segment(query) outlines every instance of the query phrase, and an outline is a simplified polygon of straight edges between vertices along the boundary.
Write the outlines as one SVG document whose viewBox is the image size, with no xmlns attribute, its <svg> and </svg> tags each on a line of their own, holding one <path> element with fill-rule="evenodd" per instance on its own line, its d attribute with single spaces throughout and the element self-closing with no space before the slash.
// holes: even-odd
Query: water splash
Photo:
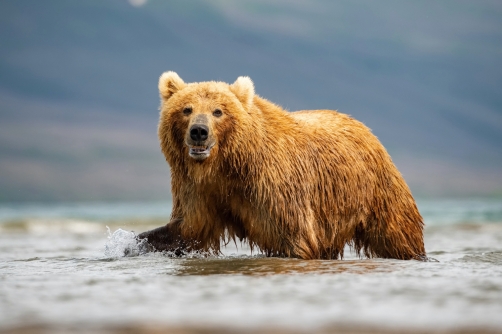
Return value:
<svg viewBox="0 0 502 334">
<path fill-rule="evenodd" d="M 132 257 L 142 255 L 148 253 L 149 249 L 148 244 L 146 238 L 138 241 L 135 233 L 130 231 L 126 231 L 122 229 L 118 229 L 112 233 L 110 229 L 107 225 L 108 235 L 108 240 L 105 246 L 104 254 L 108 257 Z"/>
</svg>

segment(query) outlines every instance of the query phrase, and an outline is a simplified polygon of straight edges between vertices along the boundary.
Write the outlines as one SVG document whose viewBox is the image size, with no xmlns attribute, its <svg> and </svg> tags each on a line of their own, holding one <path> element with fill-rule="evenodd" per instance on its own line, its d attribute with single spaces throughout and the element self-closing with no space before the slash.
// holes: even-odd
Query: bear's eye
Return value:
<svg viewBox="0 0 502 334">
<path fill-rule="evenodd" d="M 223 113 L 220 109 L 217 109 L 213 111 L 213 115 L 216 117 L 220 117 L 224 114 Z"/>
<path fill-rule="evenodd" d="M 192 108 L 190 107 L 185 107 L 183 110 L 183 114 L 186 115 L 190 115 L 192 112 Z"/>
</svg>

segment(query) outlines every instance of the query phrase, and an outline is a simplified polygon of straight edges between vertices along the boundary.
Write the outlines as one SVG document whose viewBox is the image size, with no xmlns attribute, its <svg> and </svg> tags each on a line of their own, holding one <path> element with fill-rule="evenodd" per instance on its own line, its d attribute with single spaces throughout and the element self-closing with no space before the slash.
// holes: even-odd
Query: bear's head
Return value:
<svg viewBox="0 0 502 334">
<path fill-rule="evenodd" d="M 217 156 L 236 149 L 227 146 L 236 144 L 242 139 L 244 128 L 250 124 L 254 94 L 254 88 L 253 83 L 249 77 L 240 77 L 232 84 L 217 82 L 186 83 L 174 72 L 169 71 L 162 74 L 159 80 L 159 90 L 161 99 L 159 128 L 158 132 L 163 152 L 169 164 L 183 161 L 187 163 L 201 163 L 211 160 L 217 159 Z"/>
</svg>

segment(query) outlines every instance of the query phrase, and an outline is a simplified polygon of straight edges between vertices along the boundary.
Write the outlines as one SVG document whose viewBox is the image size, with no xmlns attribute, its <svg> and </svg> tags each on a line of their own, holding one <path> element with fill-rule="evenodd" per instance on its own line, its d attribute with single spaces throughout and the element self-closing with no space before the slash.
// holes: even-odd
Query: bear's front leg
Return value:
<svg viewBox="0 0 502 334">
<path fill-rule="evenodd" d="M 180 256 L 184 254 L 184 252 L 188 250 L 188 242 L 182 238 L 181 234 L 180 225 L 183 221 L 180 219 L 176 219 L 163 226 L 142 233 L 137 236 L 138 241 L 146 239 L 148 243 L 153 249 L 153 251 L 164 251 L 173 252 L 176 256 Z"/>
</svg>

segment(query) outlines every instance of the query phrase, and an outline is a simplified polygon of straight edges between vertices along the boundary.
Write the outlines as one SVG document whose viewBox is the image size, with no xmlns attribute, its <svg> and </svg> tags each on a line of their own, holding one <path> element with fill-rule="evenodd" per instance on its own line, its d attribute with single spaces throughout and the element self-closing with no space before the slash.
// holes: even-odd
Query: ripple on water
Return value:
<svg viewBox="0 0 502 334">
<path fill-rule="evenodd" d="M 490 252 L 486 252 L 475 254 L 469 254 L 460 259 L 460 261 L 465 262 L 485 263 L 496 264 L 502 264 L 502 252 L 498 251 L 494 251 Z"/>
<path fill-rule="evenodd" d="M 41 260 L 41 258 L 39 257 L 33 257 L 29 258 L 23 259 L 12 260 L 15 262 L 28 262 Z"/>
<path fill-rule="evenodd" d="M 108 229 L 108 240 L 106 244 L 104 253 L 106 257 L 94 261 L 114 261 L 120 258 L 128 258 L 140 256 L 151 261 L 164 261 L 168 259 L 177 269 L 171 272 L 176 275 L 246 275 L 259 276 L 281 274 L 300 274 L 304 273 L 329 274 L 343 273 L 362 274 L 372 272 L 388 272 L 393 270 L 394 261 L 370 260 L 345 260 L 341 261 L 313 260 L 305 261 L 297 259 L 283 258 L 269 258 L 262 255 L 223 255 L 219 256 L 195 254 L 187 254 L 180 258 L 173 258 L 171 253 L 148 253 L 148 246 L 144 240 L 138 242 L 135 233 L 119 229 L 113 232 Z"/>
<path fill-rule="evenodd" d="M 372 272 L 388 272 L 392 271 L 394 267 L 392 261 L 365 260 L 345 261 L 310 260 L 308 261 L 295 259 L 277 258 L 268 258 L 260 256 L 230 257 L 214 257 L 203 259 L 187 259 L 180 262 L 176 272 L 179 275 L 241 275 L 262 276 L 282 274 L 306 274 L 310 273 L 321 274 L 334 274 L 341 273 L 362 274 Z"/>
</svg>

